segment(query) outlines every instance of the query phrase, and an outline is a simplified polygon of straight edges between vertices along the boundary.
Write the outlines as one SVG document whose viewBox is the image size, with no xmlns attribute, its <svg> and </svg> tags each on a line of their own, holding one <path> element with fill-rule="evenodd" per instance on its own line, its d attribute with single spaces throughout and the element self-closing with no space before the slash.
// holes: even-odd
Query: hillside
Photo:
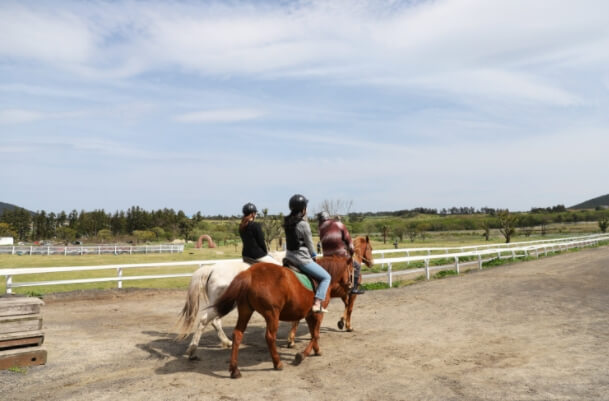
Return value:
<svg viewBox="0 0 609 401">
<path fill-rule="evenodd" d="M 601 196 L 591 199 L 576 205 L 575 205 L 569 208 L 571 209 L 593 209 L 600 206 L 609 207 L 609 194 Z"/>
<path fill-rule="evenodd" d="M 20 207 L 12 204 L 1 202 L 0 203 L 0 215 L 4 212 L 5 208 L 7 210 L 13 210 L 17 208 L 19 208 Z"/>
</svg>

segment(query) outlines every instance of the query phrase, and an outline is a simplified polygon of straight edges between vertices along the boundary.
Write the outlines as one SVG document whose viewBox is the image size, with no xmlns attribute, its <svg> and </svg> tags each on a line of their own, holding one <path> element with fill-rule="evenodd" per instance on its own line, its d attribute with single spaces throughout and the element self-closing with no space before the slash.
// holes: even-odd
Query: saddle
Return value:
<svg viewBox="0 0 609 401">
<path fill-rule="evenodd" d="M 282 261 L 282 265 L 294 273 L 304 287 L 314 292 L 318 286 L 318 282 L 310 276 L 304 272 L 297 266 L 291 262 L 285 257 Z"/>
<path fill-rule="evenodd" d="M 259 262 L 255 259 L 245 256 L 242 257 L 243 262 L 244 262 L 250 265 L 250 266 Z"/>
</svg>

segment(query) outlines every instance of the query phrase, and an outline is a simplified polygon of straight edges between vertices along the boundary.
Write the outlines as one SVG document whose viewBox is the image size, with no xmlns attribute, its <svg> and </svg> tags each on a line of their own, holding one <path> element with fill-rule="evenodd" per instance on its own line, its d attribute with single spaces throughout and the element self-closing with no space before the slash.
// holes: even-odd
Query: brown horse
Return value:
<svg viewBox="0 0 609 401">
<path fill-rule="evenodd" d="M 276 346 L 276 335 L 280 320 L 292 322 L 306 319 L 312 339 L 304 350 L 295 356 L 294 364 L 298 364 L 313 351 L 317 355 L 321 355 L 319 344 L 319 335 L 323 314 L 310 312 L 314 301 L 314 292 L 304 287 L 294 273 L 287 268 L 272 264 L 264 263 L 258 263 L 237 275 L 226 290 L 214 304 L 214 308 L 219 317 L 226 316 L 236 305 L 238 310 L 238 319 L 233 334 L 232 350 L 229 368 L 232 378 L 237 378 L 241 376 L 237 363 L 239 348 L 246 327 L 254 311 L 260 313 L 266 321 L 266 332 L 265 336 L 275 370 L 282 370 L 282 364 Z M 331 274 L 331 286 L 343 286 L 346 292 L 350 285 L 350 277 L 352 270 L 352 263 L 351 259 L 335 257 L 318 258 L 317 262 Z M 329 302 L 329 296 L 321 303 L 325 308 Z"/>
<path fill-rule="evenodd" d="M 336 283 L 332 282 L 329 288 L 330 297 L 340 297 L 344 303 L 345 307 L 343 314 L 337 325 L 341 330 L 345 327 L 348 332 L 353 331 L 351 324 L 351 316 L 357 294 L 351 294 L 350 289 Z M 361 264 L 363 263 L 370 267 L 373 265 L 372 247 L 368 236 L 359 236 L 354 239 L 354 252 L 353 259 Z M 294 321 L 288 337 L 288 347 L 291 348 L 295 345 L 295 334 L 300 321 Z M 361 281 L 361 274 L 358 280 Z"/>
</svg>

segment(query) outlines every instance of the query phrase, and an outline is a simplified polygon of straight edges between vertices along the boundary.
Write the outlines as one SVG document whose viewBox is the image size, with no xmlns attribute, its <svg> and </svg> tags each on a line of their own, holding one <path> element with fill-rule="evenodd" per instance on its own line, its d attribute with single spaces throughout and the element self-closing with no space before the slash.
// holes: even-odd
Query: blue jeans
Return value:
<svg viewBox="0 0 609 401">
<path fill-rule="evenodd" d="M 328 272 L 315 262 L 313 261 L 306 264 L 299 266 L 301 270 L 312 277 L 319 282 L 319 284 L 316 291 L 315 298 L 325 300 L 328 288 L 331 280 L 331 276 Z"/>
</svg>

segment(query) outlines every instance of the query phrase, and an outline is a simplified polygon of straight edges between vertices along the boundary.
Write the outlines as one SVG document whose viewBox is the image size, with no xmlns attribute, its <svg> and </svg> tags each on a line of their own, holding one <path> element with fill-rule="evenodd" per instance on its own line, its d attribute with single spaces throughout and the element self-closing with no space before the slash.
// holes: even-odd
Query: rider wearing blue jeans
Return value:
<svg viewBox="0 0 609 401">
<path fill-rule="evenodd" d="M 328 272 L 315 262 L 316 254 L 314 248 L 310 226 L 305 219 L 308 200 L 302 195 L 296 194 L 290 198 L 289 204 L 290 210 L 290 214 L 284 218 L 284 228 L 286 236 L 286 258 L 297 266 L 304 272 L 311 276 L 319 282 L 315 295 L 315 301 L 311 311 L 317 313 L 324 313 L 328 311 L 321 304 L 326 297 L 331 278 Z"/>
</svg>

